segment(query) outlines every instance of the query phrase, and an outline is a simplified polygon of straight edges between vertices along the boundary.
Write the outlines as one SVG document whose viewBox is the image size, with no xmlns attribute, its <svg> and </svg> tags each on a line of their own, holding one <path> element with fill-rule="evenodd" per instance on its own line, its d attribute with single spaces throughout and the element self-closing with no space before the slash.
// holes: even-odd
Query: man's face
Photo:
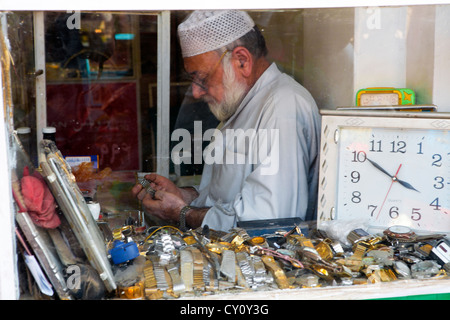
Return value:
<svg viewBox="0 0 450 320">
<path fill-rule="evenodd" d="M 224 54 L 220 56 L 215 52 L 208 52 L 194 57 L 189 57 L 184 59 L 186 70 L 192 78 L 192 90 L 194 98 L 198 99 L 202 99 L 207 102 L 212 112 L 218 120 L 223 121 L 227 120 L 236 110 L 248 90 L 247 86 L 244 81 L 236 71 L 230 60 L 229 62 L 230 57 Z M 222 64 L 222 60 L 226 61 Z"/>
</svg>

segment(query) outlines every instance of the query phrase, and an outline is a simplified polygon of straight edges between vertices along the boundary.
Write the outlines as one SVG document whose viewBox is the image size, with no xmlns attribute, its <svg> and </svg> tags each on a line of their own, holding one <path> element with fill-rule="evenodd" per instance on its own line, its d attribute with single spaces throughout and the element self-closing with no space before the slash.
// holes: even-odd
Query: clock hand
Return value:
<svg viewBox="0 0 450 320">
<path fill-rule="evenodd" d="M 395 176 L 392 176 L 376 162 L 368 158 L 366 159 L 376 168 L 387 175 L 392 179 L 395 181 L 399 182 L 399 184 L 400 184 L 406 188 L 419 192 L 417 189 L 416 189 L 410 184 L 404 181 L 399 179 Z"/>
<path fill-rule="evenodd" d="M 421 192 L 416 189 L 410 184 L 402 180 L 398 179 L 396 181 L 400 184 L 406 188 L 413 190 L 420 193 Z"/>
<path fill-rule="evenodd" d="M 402 167 L 402 164 L 400 164 L 395 175 L 393 176 L 392 177 L 392 181 L 384 199 L 379 211 L 377 215 L 376 220 L 377 220 L 386 201 L 392 187 L 393 183 L 397 181 L 397 176 L 399 172 L 401 167 Z"/>
<path fill-rule="evenodd" d="M 374 161 L 368 158 L 366 159 L 376 168 L 387 175 L 391 178 L 393 178 L 393 176 L 392 176 L 384 169 L 378 164 Z"/>
</svg>

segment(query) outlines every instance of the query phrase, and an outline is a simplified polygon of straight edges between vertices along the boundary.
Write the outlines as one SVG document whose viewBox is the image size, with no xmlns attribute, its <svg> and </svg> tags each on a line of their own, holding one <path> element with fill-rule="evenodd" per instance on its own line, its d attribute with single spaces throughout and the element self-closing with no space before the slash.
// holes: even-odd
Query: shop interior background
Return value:
<svg viewBox="0 0 450 320">
<path fill-rule="evenodd" d="M 44 12 L 45 40 L 45 75 L 35 74 L 33 12 L 13 12 L 7 14 L 8 34 L 15 68 L 12 73 L 14 113 L 14 127 L 31 127 L 33 152 L 35 158 L 36 139 L 41 139 L 41 133 L 36 131 L 35 78 L 44 76 L 46 83 L 47 111 L 47 125 L 56 127 L 58 145 L 64 155 L 99 155 L 99 168 L 109 167 L 118 171 L 156 171 L 157 120 L 157 55 L 162 53 L 157 51 L 157 15 L 150 13 L 109 12 L 70 12 Z M 450 18 L 450 5 L 430 5 L 426 6 L 302 9 L 294 10 L 251 10 L 251 15 L 267 39 L 270 57 L 285 72 L 292 76 L 312 93 L 320 109 L 334 109 L 338 106 L 354 106 L 356 90 L 368 87 L 387 87 L 410 88 L 416 92 L 417 104 L 436 104 L 440 112 L 450 112 L 450 93 L 445 88 L 449 81 L 450 61 L 447 53 L 450 46 L 450 30 L 447 22 Z M 204 104 L 189 97 L 189 83 L 185 76 L 175 29 L 189 11 L 171 11 L 170 16 L 170 132 L 182 126 L 193 133 L 192 121 L 202 121 L 202 130 L 216 126 L 217 122 Z M 170 172 L 179 176 L 201 175 L 202 164 L 191 164 L 176 168 L 171 163 Z"/>
</svg>

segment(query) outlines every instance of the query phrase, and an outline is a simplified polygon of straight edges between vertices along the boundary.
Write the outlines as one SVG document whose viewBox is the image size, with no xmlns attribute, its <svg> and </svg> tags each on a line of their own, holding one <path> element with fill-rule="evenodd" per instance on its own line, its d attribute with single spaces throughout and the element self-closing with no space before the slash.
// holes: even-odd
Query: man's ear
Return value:
<svg viewBox="0 0 450 320">
<path fill-rule="evenodd" d="M 238 46 L 232 51 L 233 62 L 235 65 L 237 72 L 239 72 L 246 78 L 250 77 L 251 73 L 252 73 L 253 63 L 253 57 L 249 51 L 244 47 Z"/>
</svg>

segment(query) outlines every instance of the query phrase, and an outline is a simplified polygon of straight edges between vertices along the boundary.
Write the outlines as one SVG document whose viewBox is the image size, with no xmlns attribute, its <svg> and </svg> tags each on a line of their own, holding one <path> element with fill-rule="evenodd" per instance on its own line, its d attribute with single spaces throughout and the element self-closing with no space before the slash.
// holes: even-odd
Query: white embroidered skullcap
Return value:
<svg viewBox="0 0 450 320">
<path fill-rule="evenodd" d="M 178 33 L 183 57 L 190 57 L 221 48 L 240 38 L 251 30 L 255 24 L 251 17 L 245 11 L 231 10 L 207 11 L 195 11 L 183 22 L 178 27 Z"/>
</svg>

